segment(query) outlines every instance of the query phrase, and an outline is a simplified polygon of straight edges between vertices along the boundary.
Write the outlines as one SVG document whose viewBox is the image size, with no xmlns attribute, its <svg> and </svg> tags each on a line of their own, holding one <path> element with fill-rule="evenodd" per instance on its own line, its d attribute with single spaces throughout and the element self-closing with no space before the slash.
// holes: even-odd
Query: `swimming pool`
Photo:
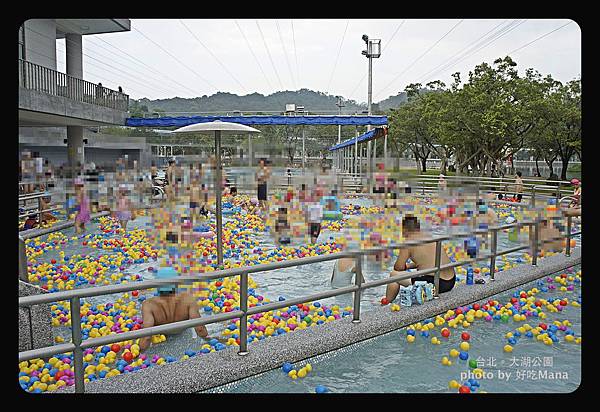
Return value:
<svg viewBox="0 0 600 412">
<path fill-rule="evenodd" d="M 98 235 L 96 246 L 84 245 L 85 239 L 74 235 L 74 229 L 68 229 L 62 232 L 67 237 L 56 240 L 58 249 L 47 249 L 35 259 L 49 263 L 52 259 L 62 262 L 62 258 L 72 256 L 69 265 L 83 258 L 81 254 L 87 255 L 87 259 L 116 254 L 120 257 L 97 273 L 103 273 L 109 283 L 152 279 L 155 275 L 147 270 L 151 266 L 156 266 L 154 259 L 144 256 L 122 257 L 122 248 L 110 243 L 122 239 L 123 235 L 110 230 L 110 225 L 101 226 L 97 220 L 88 227 L 88 234 Z M 297 267 L 258 273 L 252 275 L 258 294 L 267 300 L 276 301 L 282 297 L 287 299 L 330 289 L 329 282 L 333 268 L 333 262 L 324 262 Z M 197 351 L 203 343 L 194 338 L 193 330 L 188 330 L 177 336 L 170 336 L 165 343 L 151 347 L 147 352 L 148 356 L 159 356 L 172 362 L 191 349 Z M 131 316 L 126 316 L 128 328 L 141 323 L 141 319 L 134 313 L 140 309 L 142 298 L 153 295 L 151 291 L 140 292 L 141 297 L 137 298 L 129 294 L 117 294 L 84 299 L 94 313 L 106 311 L 110 313 L 107 308 L 98 306 L 118 302 L 122 305 L 132 304 Z M 64 305 L 53 313 L 54 321 L 61 320 L 53 329 L 58 341 L 70 341 L 71 337 L 68 305 Z M 364 275 L 367 280 L 386 278 L 394 262 L 391 258 L 384 267 L 367 260 L 364 265 Z M 385 291 L 385 286 L 366 290 L 362 295 L 362 307 L 366 312 L 379 305 L 379 300 Z M 142 215 L 128 224 L 128 236 L 133 237 L 133 243 L 143 244 L 143 237 L 136 238 L 137 229 L 143 229 L 150 219 Z M 250 237 L 265 250 L 274 250 L 275 246 L 269 235 L 260 231 L 254 231 Z M 339 305 L 341 309 L 351 305 L 352 294 L 323 300 L 319 302 L 326 306 Z M 526 261 L 520 252 L 499 258 L 497 262 L 499 268 L 510 266 L 510 262 Z M 228 325 L 216 324 L 207 326 L 211 335 L 223 334 Z M 516 245 L 508 239 L 507 234 L 499 232 L 499 249 Z M 323 230 L 319 241 L 327 240 L 331 236 L 336 236 L 335 231 Z M 449 253 L 453 255 L 460 250 L 460 244 L 449 242 Z M 442 226 L 431 228 L 435 234 L 444 234 L 446 229 Z M 48 235 L 37 241 L 42 243 L 47 242 L 52 235 Z M 83 282 L 79 287 L 94 286 Z M 140 250 L 152 250 L 143 246 Z M 358 203 L 356 199 L 351 199 L 350 202 Z M 487 262 L 479 266 L 484 269 Z M 101 248 L 104 241 L 106 249 Z M 231 221 L 226 217 L 225 222 Z"/>
<path fill-rule="evenodd" d="M 469 389 L 476 392 L 534 393 L 566 393 L 574 391 L 581 383 L 581 347 L 575 340 L 581 337 L 581 306 L 572 306 L 572 302 L 581 302 L 581 282 L 567 280 L 567 284 L 575 286 L 572 291 L 549 290 L 535 294 L 533 300 L 566 300 L 569 304 L 554 312 L 544 311 L 548 318 L 529 317 L 526 321 L 502 320 L 485 321 L 482 317 L 469 328 L 449 328 L 451 333 L 448 340 L 441 335 L 441 329 L 445 324 L 428 331 L 429 336 L 425 338 L 416 330 L 414 343 L 407 342 L 408 327 L 351 345 L 343 349 L 317 356 L 294 364 L 295 369 L 299 370 L 309 362 L 313 369 L 303 378 L 293 379 L 280 368 L 206 391 L 208 393 L 314 393 L 317 386 L 324 386 L 332 393 L 421 393 L 458 392 L 457 387 L 449 388 L 449 382 L 454 381 L 463 384 L 474 378 L 479 385 Z M 557 340 L 550 345 L 517 330 L 528 325 L 534 329 L 543 323 L 547 331 L 566 320 L 570 321 L 565 331 L 557 330 L 554 334 Z M 497 295 L 489 299 L 505 304 L 518 293 L 536 288 L 540 290 L 552 284 L 553 275 Z M 460 352 L 461 332 L 469 333 L 468 360 L 462 360 L 449 354 L 454 349 Z M 512 337 L 519 343 L 512 343 L 513 350 L 510 354 L 502 349 L 507 343 L 506 333 L 520 333 L 520 337 Z M 474 368 L 469 366 L 469 361 L 476 361 L 474 366 L 483 370 L 483 377 L 478 379 L 473 373 Z M 442 365 L 442 357 L 450 358 L 452 365 Z M 430 340 L 434 336 L 441 340 L 441 344 L 432 344 Z M 578 267 L 574 267 L 570 275 L 575 280 Z M 572 333 L 574 342 L 566 342 L 566 336 Z M 425 321 L 417 323 L 421 327 Z"/>
</svg>

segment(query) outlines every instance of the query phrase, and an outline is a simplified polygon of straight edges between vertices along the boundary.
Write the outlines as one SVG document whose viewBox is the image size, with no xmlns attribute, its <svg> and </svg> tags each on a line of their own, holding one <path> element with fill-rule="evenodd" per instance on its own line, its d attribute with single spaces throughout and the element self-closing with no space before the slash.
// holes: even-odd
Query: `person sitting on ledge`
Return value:
<svg viewBox="0 0 600 412">
<path fill-rule="evenodd" d="M 390 276 L 398 275 L 410 269 L 424 270 L 436 267 L 435 261 L 436 251 L 436 242 L 431 242 L 400 249 L 398 256 L 393 269 L 390 273 Z M 407 241 L 416 241 L 424 238 L 417 217 L 411 215 L 407 215 L 403 218 L 402 225 L 402 231 L 404 236 Z M 434 284 L 434 276 L 431 274 L 410 279 L 406 279 L 392 283 L 387 285 L 386 292 L 386 298 L 388 302 L 392 302 L 397 296 L 401 286 L 409 286 L 417 281 L 425 281 Z M 439 293 L 444 293 L 449 291 L 454 287 L 456 279 L 454 268 L 441 269 L 439 283 Z M 442 247 L 441 259 L 440 264 L 445 265 L 451 263 L 447 254 Z M 409 259 L 413 262 L 407 265 Z"/>
</svg>

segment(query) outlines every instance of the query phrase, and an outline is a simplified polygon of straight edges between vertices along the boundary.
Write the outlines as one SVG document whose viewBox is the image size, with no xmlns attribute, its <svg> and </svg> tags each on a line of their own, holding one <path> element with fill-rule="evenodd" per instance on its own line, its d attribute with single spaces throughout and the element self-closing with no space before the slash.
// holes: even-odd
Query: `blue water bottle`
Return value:
<svg viewBox="0 0 600 412">
<path fill-rule="evenodd" d="M 469 285 L 473 285 L 474 281 L 474 279 L 473 281 L 474 275 L 473 268 L 470 266 L 469 265 L 467 269 L 466 284 Z"/>
</svg>

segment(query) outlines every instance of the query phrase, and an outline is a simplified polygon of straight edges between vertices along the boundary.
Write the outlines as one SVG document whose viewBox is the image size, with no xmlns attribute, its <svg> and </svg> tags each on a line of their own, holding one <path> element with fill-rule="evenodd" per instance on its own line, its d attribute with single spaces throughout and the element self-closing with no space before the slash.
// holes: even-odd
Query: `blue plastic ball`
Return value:
<svg viewBox="0 0 600 412">
<path fill-rule="evenodd" d="M 315 392 L 318 393 L 325 393 L 329 392 L 329 389 L 326 387 L 322 385 L 318 385 L 317 387 L 316 385 Z"/>
</svg>

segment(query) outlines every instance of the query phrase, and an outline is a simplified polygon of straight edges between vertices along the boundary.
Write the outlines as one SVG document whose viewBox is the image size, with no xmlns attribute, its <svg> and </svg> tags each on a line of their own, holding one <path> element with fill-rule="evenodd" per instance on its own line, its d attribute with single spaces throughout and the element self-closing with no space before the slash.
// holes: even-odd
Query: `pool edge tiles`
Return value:
<svg viewBox="0 0 600 412">
<path fill-rule="evenodd" d="M 490 281 L 484 285 L 457 285 L 452 292 L 426 304 L 403 308 L 398 312 L 392 312 L 389 306 L 379 307 L 367 312 L 361 313 L 361 323 L 352 324 L 350 317 L 325 324 L 253 343 L 249 345 L 249 355 L 239 357 L 236 346 L 222 351 L 194 357 L 189 359 L 85 384 L 85 391 L 91 393 L 193 393 L 220 386 L 279 367 L 285 362 L 296 362 L 392 331 L 447 311 L 494 295 L 575 265 L 581 263 L 581 249 L 576 247 L 570 256 L 556 255 L 540 259 L 537 266 L 525 265 L 497 273 L 495 282 Z M 74 387 L 69 387 L 54 393 L 74 392 Z"/>
</svg>

